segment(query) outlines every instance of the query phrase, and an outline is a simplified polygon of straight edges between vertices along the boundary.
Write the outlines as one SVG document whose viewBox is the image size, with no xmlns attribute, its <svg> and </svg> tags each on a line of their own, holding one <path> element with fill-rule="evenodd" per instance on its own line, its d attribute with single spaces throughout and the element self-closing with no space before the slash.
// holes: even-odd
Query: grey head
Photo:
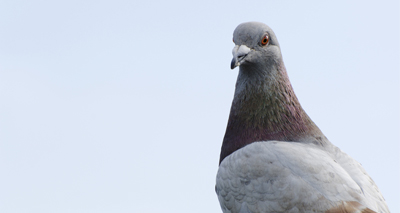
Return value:
<svg viewBox="0 0 400 213">
<path fill-rule="evenodd" d="M 231 70 L 238 66 L 242 69 L 250 68 L 258 70 L 262 67 L 262 70 L 268 69 L 270 67 L 282 62 L 282 58 L 279 44 L 275 34 L 270 27 L 265 24 L 258 22 L 246 22 L 238 25 L 233 34 L 233 39 L 235 46 L 232 51 L 233 57 L 231 64 Z"/>
</svg>

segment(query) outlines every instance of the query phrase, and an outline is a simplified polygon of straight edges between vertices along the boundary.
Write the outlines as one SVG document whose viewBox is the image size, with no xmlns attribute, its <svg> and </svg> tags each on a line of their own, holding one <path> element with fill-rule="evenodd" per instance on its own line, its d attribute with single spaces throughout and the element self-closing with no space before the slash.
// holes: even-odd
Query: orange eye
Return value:
<svg viewBox="0 0 400 213">
<path fill-rule="evenodd" d="M 267 35 L 266 35 L 261 39 L 261 43 L 264 47 L 264 45 L 268 44 L 269 40 L 269 36 Z"/>
<path fill-rule="evenodd" d="M 232 39 L 233 43 L 235 43 L 234 39 Z"/>
</svg>

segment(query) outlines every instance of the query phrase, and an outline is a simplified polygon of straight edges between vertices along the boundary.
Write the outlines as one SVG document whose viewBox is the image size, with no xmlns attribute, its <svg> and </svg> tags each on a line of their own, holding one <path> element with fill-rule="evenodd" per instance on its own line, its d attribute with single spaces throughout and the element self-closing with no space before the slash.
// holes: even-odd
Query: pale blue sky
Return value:
<svg viewBox="0 0 400 213">
<path fill-rule="evenodd" d="M 295 91 L 302 105 L 310 116 L 332 142 L 360 162 L 379 186 L 392 212 L 400 212 L 400 111 L 400 24 L 399 1 L 225 1 L 109 1 L 53 1 L 1 0 L 0 8 L 0 212 L 15 213 L 26 212 L 33 213 L 174 212 L 221 212 L 214 188 L 220 148 L 225 130 L 238 69 L 230 70 L 233 31 L 238 24 L 248 21 L 259 21 L 268 24 L 275 32 L 280 43 L 285 64 Z"/>
</svg>

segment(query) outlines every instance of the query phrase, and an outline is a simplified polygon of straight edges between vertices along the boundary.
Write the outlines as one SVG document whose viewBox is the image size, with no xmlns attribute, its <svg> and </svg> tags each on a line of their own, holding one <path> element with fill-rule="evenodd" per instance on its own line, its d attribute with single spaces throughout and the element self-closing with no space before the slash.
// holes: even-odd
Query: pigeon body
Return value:
<svg viewBox="0 0 400 213">
<path fill-rule="evenodd" d="M 307 212 L 351 213 L 390 212 L 378 188 L 360 164 L 331 143 L 303 110 L 291 86 L 282 58 L 278 41 L 273 31 L 266 24 L 255 22 L 247 22 L 239 25 L 234 31 L 233 38 L 235 45 L 233 52 L 232 69 L 239 66 L 239 72 L 233 101 L 226 131 L 221 149 L 220 162 L 216 183 L 216 190 L 223 213 Z"/>
</svg>

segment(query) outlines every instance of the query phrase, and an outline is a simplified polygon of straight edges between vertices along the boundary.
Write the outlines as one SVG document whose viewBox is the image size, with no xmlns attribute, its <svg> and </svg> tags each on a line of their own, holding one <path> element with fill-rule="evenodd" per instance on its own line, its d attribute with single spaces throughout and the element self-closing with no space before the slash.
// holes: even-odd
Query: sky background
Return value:
<svg viewBox="0 0 400 213">
<path fill-rule="evenodd" d="M 171 212 L 176 213 L 199 212 L 221 212 L 214 189 L 220 149 L 227 122 L 238 70 L 230 70 L 233 31 L 238 24 L 248 21 L 259 21 L 268 24 L 275 32 L 279 40 L 285 64 L 294 89 L 303 107 L 313 120 L 333 143 L 361 163 L 380 188 L 392 212 L 400 212 L 400 76 L 400 30 L 399 1 L 210 1 L 139 1 L 117 0 L 113 1 L 67 0 L 56 1 L 40 0 L 0 0 L 0 213 L 40 213 Z"/>
</svg>

